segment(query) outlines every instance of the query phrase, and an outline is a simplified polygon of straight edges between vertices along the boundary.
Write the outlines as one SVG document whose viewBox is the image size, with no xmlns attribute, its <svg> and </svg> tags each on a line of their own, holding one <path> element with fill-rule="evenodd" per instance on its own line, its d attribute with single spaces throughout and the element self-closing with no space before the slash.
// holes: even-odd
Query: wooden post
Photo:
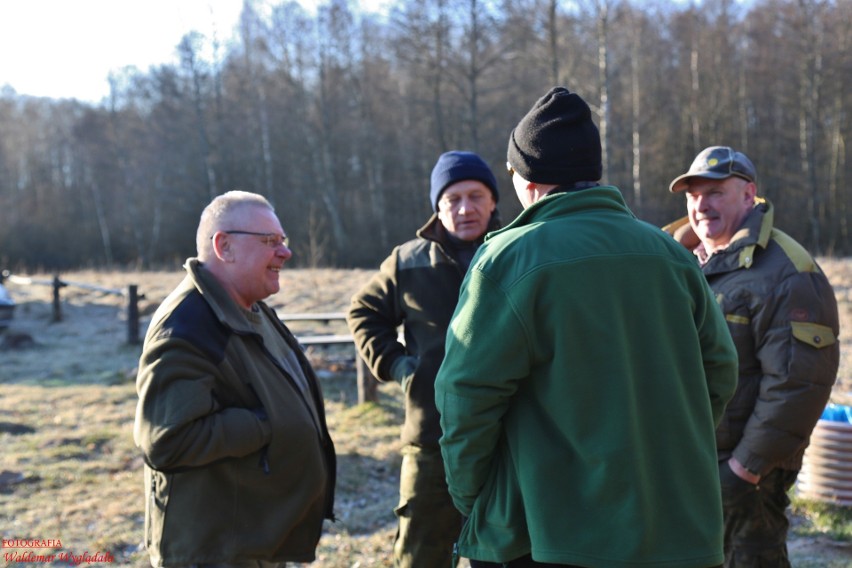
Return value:
<svg viewBox="0 0 852 568">
<path fill-rule="evenodd" d="M 356 351 L 356 365 L 357 373 L 358 401 L 360 405 L 366 402 L 378 402 L 377 385 L 377 381 L 372 375 L 367 365 L 360 355 Z"/>
<path fill-rule="evenodd" d="M 139 320 L 138 297 L 138 286 L 131 284 L 128 288 L 127 322 L 128 328 L 127 342 L 131 345 L 135 345 L 139 343 Z"/>
<path fill-rule="evenodd" d="M 60 294 L 60 290 L 65 284 L 60 280 L 59 275 L 54 275 L 52 284 L 53 288 L 53 311 L 52 322 L 58 322 L 62 321 Z"/>
</svg>

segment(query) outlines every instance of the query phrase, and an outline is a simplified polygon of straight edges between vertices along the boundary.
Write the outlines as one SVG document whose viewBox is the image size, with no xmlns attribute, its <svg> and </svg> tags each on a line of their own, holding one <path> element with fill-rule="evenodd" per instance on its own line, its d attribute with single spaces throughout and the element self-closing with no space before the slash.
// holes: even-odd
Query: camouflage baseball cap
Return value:
<svg viewBox="0 0 852 568">
<path fill-rule="evenodd" d="M 678 192 L 688 188 L 688 178 L 699 177 L 714 179 L 722 179 L 732 176 L 737 176 L 752 182 L 756 180 L 756 171 L 754 165 L 746 155 L 726 146 L 712 146 L 705 149 L 697 155 L 690 167 L 688 172 L 675 178 L 670 185 L 670 192 Z"/>
</svg>

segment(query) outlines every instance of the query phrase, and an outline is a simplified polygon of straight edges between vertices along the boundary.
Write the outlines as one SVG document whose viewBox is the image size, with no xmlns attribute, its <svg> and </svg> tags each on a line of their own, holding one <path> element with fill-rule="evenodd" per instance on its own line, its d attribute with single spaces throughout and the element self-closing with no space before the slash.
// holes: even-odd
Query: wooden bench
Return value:
<svg viewBox="0 0 852 568">
<path fill-rule="evenodd" d="M 286 322 L 293 321 L 318 321 L 326 323 L 334 321 L 345 321 L 346 317 L 346 312 L 319 312 L 317 313 L 279 313 L 278 315 L 281 320 Z"/>
<path fill-rule="evenodd" d="M 328 334 L 306 335 L 296 334 L 298 340 L 304 346 L 312 346 L 323 347 L 333 345 L 351 345 L 355 351 L 355 362 L 357 377 L 358 399 L 359 404 L 366 402 L 374 402 L 378 401 L 377 386 L 377 381 L 370 372 L 368 367 L 358 352 L 351 334 Z M 345 312 L 322 312 L 318 313 L 277 313 L 279 319 L 286 324 L 292 322 L 316 321 L 327 323 L 345 321 L 346 316 Z"/>
<path fill-rule="evenodd" d="M 304 335 L 298 337 L 300 344 L 307 346 L 319 346 L 345 344 L 352 344 L 354 347 L 354 340 L 352 335 Z"/>
</svg>

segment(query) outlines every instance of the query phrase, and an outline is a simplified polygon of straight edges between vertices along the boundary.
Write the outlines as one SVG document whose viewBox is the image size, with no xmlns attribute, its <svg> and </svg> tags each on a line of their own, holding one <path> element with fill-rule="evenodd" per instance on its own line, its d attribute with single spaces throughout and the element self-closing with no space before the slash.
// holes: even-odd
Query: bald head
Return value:
<svg viewBox="0 0 852 568">
<path fill-rule="evenodd" d="M 232 229 L 242 224 L 243 219 L 253 210 L 258 208 L 275 212 L 274 209 L 267 199 L 256 193 L 234 190 L 225 193 L 214 198 L 203 211 L 200 219 L 196 237 L 197 256 L 201 262 L 210 261 L 214 257 L 213 246 L 211 238 L 217 231 Z"/>
</svg>

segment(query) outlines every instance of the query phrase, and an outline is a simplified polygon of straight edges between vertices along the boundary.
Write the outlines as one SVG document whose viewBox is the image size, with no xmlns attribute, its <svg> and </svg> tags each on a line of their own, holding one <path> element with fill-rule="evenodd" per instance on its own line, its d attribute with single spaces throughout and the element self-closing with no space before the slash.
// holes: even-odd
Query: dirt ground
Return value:
<svg viewBox="0 0 852 568">
<path fill-rule="evenodd" d="M 123 525 L 121 536 L 110 537 L 110 547 L 124 565 L 145 566 L 144 555 L 138 548 L 141 537 L 141 488 L 136 485 L 142 466 L 127 438 L 112 443 L 112 427 L 128 434 L 132 428 L 133 396 L 132 385 L 141 345 L 129 345 L 126 296 L 70 285 L 61 289 L 61 321 L 54 321 L 50 285 L 19 285 L 8 280 L 5 285 L 18 304 L 13 325 L 0 338 L 0 384 L 4 385 L 4 397 L 0 398 L 0 424 L 35 425 L 51 432 L 36 442 L 0 428 L 0 441 L 7 450 L 0 458 L 0 531 L 3 537 L 49 538 L 59 525 L 66 533 L 94 548 L 96 544 L 68 528 L 68 519 L 86 512 L 77 510 L 88 506 L 94 516 L 99 506 L 113 513 L 112 525 Z M 398 460 L 395 442 L 400 414 L 398 393 L 385 389 L 382 394 L 387 414 L 380 419 L 383 430 L 375 440 L 344 439 L 342 446 L 350 464 L 373 485 L 382 477 L 381 489 L 390 495 L 366 499 L 360 494 L 359 477 L 344 478 L 341 505 L 351 528 L 333 529 L 322 539 L 317 567 L 390 566 L 388 547 L 395 526 L 392 515 Z M 351 295 L 373 274 L 371 270 L 284 270 L 281 292 L 267 302 L 281 313 L 345 311 Z M 143 336 L 152 311 L 183 277 L 182 270 L 158 272 L 121 272 L 79 271 L 62 275 L 63 280 L 124 292 L 133 283 L 144 297 L 139 305 L 142 316 L 138 333 Z M 353 413 L 363 412 L 354 405 L 351 383 L 354 357 L 350 350 L 312 352 L 329 385 L 325 392 L 331 401 L 330 414 L 339 410 L 338 425 L 349 433 Z M 852 567 L 852 545 L 820 535 L 803 537 L 792 535 L 789 548 L 795 567 Z M 840 306 L 843 329 L 852 329 L 852 260 L 820 260 L 833 283 Z M 87 475 L 84 465 L 62 464 L 67 440 L 81 442 L 96 450 L 111 448 L 113 462 Z M 852 405 L 852 364 L 848 348 L 844 348 L 833 402 Z M 111 508 L 98 502 L 97 491 L 81 503 L 80 479 L 86 484 L 128 484 L 109 500 L 125 504 Z M 295 333 L 346 333 L 342 324 L 309 324 L 291 325 Z M 84 422 L 101 414 L 113 422 L 101 424 L 95 432 L 86 431 Z M 58 520 L 51 525 L 32 510 L 46 506 Z M 62 466 L 55 478 L 40 472 L 39 460 L 45 460 L 45 471 Z M 100 527 L 95 518 L 81 517 L 80 524 Z M 347 385 L 332 377 L 335 373 L 347 373 Z M 370 455 L 362 447 L 367 443 L 378 448 Z M 41 274 L 31 277 L 50 281 L 52 276 Z M 102 400 L 101 391 L 112 394 Z M 86 397 L 93 401 L 87 410 Z M 806 521 L 794 519 L 794 526 Z"/>
</svg>

